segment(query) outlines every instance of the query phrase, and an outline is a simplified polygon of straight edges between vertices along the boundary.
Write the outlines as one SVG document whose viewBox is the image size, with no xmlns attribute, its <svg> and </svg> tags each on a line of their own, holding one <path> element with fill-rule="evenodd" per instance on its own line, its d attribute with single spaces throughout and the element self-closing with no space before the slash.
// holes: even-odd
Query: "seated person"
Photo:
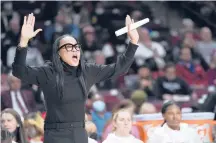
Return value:
<svg viewBox="0 0 216 143">
<path fill-rule="evenodd" d="M 188 124 L 182 123 L 181 122 L 181 118 L 182 116 L 180 108 L 178 105 L 171 101 L 168 101 L 164 103 L 164 104 L 161 111 L 164 119 L 164 123 L 161 126 L 161 127 L 156 128 L 152 135 L 151 134 L 147 142 L 148 143 L 191 143 L 202 143 L 201 139 L 195 130 L 189 127 Z"/>
<path fill-rule="evenodd" d="M 102 143 L 143 143 L 142 141 L 136 138 L 132 135 L 130 134 L 132 127 L 132 117 L 131 113 L 128 110 L 122 109 L 114 113 L 113 118 L 112 116 L 113 126 L 113 132 L 111 132 L 108 136 Z"/>
<path fill-rule="evenodd" d="M 176 69 L 174 64 L 170 63 L 168 63 L 165 68 L 165 76 L 161 77 L 158 78 L 156 82 L 155 90 L 157 93 L 158 98 L 164 100 L 169 100 L 174 98 L 174 96 L 179 96 L 181 97 L 190 96 L 191 92 L 192 92 L 188 84 L 182 79 L 176 76 Z"/>
</svg>

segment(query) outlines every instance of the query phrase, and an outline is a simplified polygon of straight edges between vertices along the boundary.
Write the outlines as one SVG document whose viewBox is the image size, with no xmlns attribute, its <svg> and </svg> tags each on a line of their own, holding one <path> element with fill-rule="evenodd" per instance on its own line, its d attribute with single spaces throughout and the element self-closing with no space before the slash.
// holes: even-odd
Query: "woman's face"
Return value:
<svg viewBox="0 0 216 143">
<path fill-rule="evenodd" d="M 132 126 L 132 121 L 130 113 L 126 111 L 122 111 L 118 113 L 116 121 L 114 121 L 114 124 L 113 122 L 115 129 L 116 127 L 116 132 L 118 132 L 122 134 L 128 135 L 130 133 Z"/>
<path fill-rule="evenodd" d="M 59 50 L 59 54 L 63 61 L 70 65 L 71 66 L 77 66 L 79 65 L 80 55 L 80 46 L 74 38 L 69 36 L 68 36 L 64 37 L 64 38 L 60 40 Z"/>
<path fill-rule="evenodd" d="M 3 113 L 1 119 L 2 117 L 1 121 L 2 127 L 5 128 L 11 133 L 15 131 L 18 125 L 18 124 L 15 118 L 12 114 L 8 113 Z"/>
<path fill-rule="evenodd" d="M 168 126 L 172 128 L 179 128 L 181 120 L 182 114 L 181 116 L 181 111 L 179 107 L 175 105 L 172 105 L 168 107 L 167 110 L 163 115 L 164 118 Z"/>
</svg>

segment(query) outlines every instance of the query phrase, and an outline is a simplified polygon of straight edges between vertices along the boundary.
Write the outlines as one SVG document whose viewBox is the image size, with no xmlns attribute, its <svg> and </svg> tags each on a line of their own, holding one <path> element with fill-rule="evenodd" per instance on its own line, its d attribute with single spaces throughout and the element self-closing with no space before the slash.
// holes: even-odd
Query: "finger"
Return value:
<svg viewBox="0 0 216 143">
<path fill-rule="evenodd" d="M 134 23 L 134 19 L 132 19 L 132 23 Z"/>
<path fill-rule="evenodd" d="M 38 29 L 32 34 L 35 36 L 41 31 L 42 31 L 42 29 Z"/>
<path fill-rule="evenodd" d="M 24 18 L 23 25 L 26 25 L 27 21 L 27 17 L 25 15 Z"/>
<path fill-rule="evenodd" d="M 28 15 L 27 24 L 30 24 L 31 14 Z"/>
<path fill-rule="evenodd" d="M 31 24 L 34 28 L 35 20 L 35 16 L 33 16 Z"/>
<path fill-rule="evenodd" d="M 33 19 L 34 15 L 33 17 L 33 13 L 31 13 L 30 21 L 30 25 L 32 25 Z"/>
<path fill-rule="evenodd" d="M 126 18 L 126 25 L 127 27 L 130 23 L 130 20 L 128 15 Z"/>
</svg>

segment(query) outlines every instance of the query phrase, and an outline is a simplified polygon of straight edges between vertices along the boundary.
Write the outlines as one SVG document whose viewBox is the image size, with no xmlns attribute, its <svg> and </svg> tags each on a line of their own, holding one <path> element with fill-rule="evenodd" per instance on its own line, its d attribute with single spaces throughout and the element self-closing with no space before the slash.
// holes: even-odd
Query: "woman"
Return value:
<svg viewBox="0 0 216 143">
<path fill-rule="evenodd" d="M 2 128 L 4 128 L 8 131 L 9 131 L 12 136 L 12 140 L 13 142 L 22 143 L 27 143 L 27 138 L 26 138 L 24 129 L 23 124 L 21 120 L 21 117 L 20 116 L 15 110 L 7 108 L 8 109 L 3 110 L 1 114 L 1 122 Z"/>
<path fill-rule="evenodd" d="M 138 46 L 137 44 L 139 36 L 136 30 L 129 31 L 128 34 L 131 40 L 125 53 L 119 56 L 116 63 L 108 65 L 100 65 L 84 62 L 80 44 L 74 37 L 67 35 L 63 35 L 56 40 L 53 46 L 52 62 L 42 67 L 30 67 L 25 64 L 27 49 L 27 45 L 30 39 L 34 37 L 41 29 L 33 31 L 34 28 L 35 18 L 33 14 L 29 14 L 28 19 L 25 15 L 21 32 L 21 36 L 19 45 L 16 51 L 16 54 L 13 65 L 13 75 L 26 82 L 37 85 L 43 90 L 47 111 L 44 128 L 45 129 L 44 142 L 47 143 L 57 143 L 61 142 L 68 143 L 88 143 L 88 137 L 85 128 L 85 103 L 90 87 L 96 83 L 107 79 L 115 77 L 127 72 L 133 61 L 134 55 Z M 126 18 L 126 24 L 130 28 L 131 23 L 133 22 L 128 15 Z"/>
<path fill-rule="evenodd" d="M 180 108 L 174 102 L 170 101 L 169 101 L 165 103 L 164 104 L 161 111 L 164 119 L 164 123 L 160 126 L 162 127 L 157 128 L 149 138 L 148 142 L 147 143 L 171 143 L 202 143 L 202 142 L 196 131 L 188 126 L 188 124 L 183 123 L 179 123 L 181 122 L 181 118 L 182 116 Z"/>
<path fill-rule="evenodd" d="M 105 143 L 144 143 L 141 140 L 137 139 L 132 135 L 130 134 L 132 127 L 132 117 L 131 113 L 127 110 L 126 109 L 122 109 L 114 113 L 112 120 L 113 122 L 113 132 L 109 134 L 107 138 L 102 142 Z"/>
</svg>

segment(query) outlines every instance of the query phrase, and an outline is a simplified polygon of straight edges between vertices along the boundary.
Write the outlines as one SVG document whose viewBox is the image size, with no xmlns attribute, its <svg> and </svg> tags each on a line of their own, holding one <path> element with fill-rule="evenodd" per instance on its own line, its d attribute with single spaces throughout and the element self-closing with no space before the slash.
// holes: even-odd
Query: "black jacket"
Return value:
<svg viewBox="0 0 216 143">
<path fill-rule="evenodd" d="M 61 121 L 59 116 L 56 112 L 55 114 L 55 107 L 59 106 L 57 105 L 56 105 L 59 101 L 57 89 L 55 86 L 56 80 L 56 74 L 52 65 L 53 64 L 48 64 L 41 67 L 32 67 L 26 66 L 25 62 L 26 60 L 27 48 L 22 48 L 24 49 L 17 49 L 14 61 L 12 68 L 13 68 L 13 75 L 24 81 L 28 82 L 30 84 L 34 84 L 40 86 L 44 93 L 47 111 L 47 116 L 46 121 L 59 122 L 63 122 L 65 121 Z M 138 46 L 131 43 L 129 43 L 129 45 L 125 53 L 118 56 L 117 61 L 117 62 L 112 64 L 106 65 L 98 65 L 94 63 L 88 63 L 81 59 L 80 61 L 80 65 L 81 73 L 79 77 L 78 76 L 80 84 L 81 82 L 83 93 L 83 99 L 86 99 L 89 91 L 92 85 L 101 81 L 118 76 L 127 72 L 129 69 L 133 61 L 134 55 Z M 71 94 L 73 94 L 73 91 L 71 91 Z M 84 113 L 83 115 L 83 120 L 84 118 Z"/>
</svg>

